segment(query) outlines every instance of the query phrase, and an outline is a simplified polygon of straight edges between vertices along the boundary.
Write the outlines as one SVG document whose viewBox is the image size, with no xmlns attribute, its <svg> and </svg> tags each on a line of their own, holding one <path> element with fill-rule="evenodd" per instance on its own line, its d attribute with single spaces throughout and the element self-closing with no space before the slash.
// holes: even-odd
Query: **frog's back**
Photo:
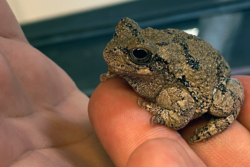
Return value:
<svg viewBox="0 0 250 167">
<path fill-rule="evenodd" d="M 168 64 L 168 73 L 172 73 L 175 78 L 180 81 L 180 83 L 184 85 L 197 102 L 197 106 L 203 106 L 199 109 L 204 111 L 202 112 L 206 112 L 209 107 L 211 103 L 213 91 L 218 84 L 221 79 L 230 77 L 230 68 L 228 64 L 217 50 L 215 49 L 208 43 L 198 37 L 186 33 L 175 29 L 166 29 L 163 37 L 164 41 L 157 41 L 163 46 L 159 46 L 159 53 L 163 59 L 165 59 Z"/>
</svg>

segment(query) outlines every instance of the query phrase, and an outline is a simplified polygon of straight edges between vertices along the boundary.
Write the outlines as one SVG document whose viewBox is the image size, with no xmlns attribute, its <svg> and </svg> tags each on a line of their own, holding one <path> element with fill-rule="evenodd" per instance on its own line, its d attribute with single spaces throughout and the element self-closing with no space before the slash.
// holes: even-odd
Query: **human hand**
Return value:
<svg viewBox="0 0 250 167">
<path fill-rule="evenodd" d="M 0 73 L 1 77 L 0 84 L 0 105 L 1 109 L 0 116 L 0 167 L 10 166 L 15 167 L 38 166 L 112 166 L 112 165 L 95 136 L 88 119 L 87 108 L 88 98 L 78 90 L 66 73 L 44 55 L 29 45 L 5 0 L 0 0 Z M 150 114 L 136 105 L 138 95 L 118 79 L 111 79 L 101 84 L 93 94 L 89 108 L 91 120 L 100 139 L 116 166 L 147 166 L 167 165 L 184 166 L 205 166 L 228 166 L 232 165 L 245 166 L 249 164 L 249 110 L 248 98 L 249 94 L 248 85 L 250 78 L 238 77 L 245 88 L 246 99 L 236 123 L 221 134 L 209 139 L 206 143 L 201 142 L 189 146 L 176 131 L 160 125 L 149 125 Z M 203 119 L 192 123 L 180 133 L 185 139 L 195 130 L 195 122 L 201 123 Z"/>
<path fill-rule="evenodd" d="M 30 45 L 27 41 L 20 27 L 7 4 L 6 0 L 0 0 L 0 83 L 0 166 L 5 167 L 9 166 L 14 167 L 42 167 L 49 166 L 58 167 L 85 166 L 98 167 L 103 165 L 112 166 L 112 164 L 96 137 L 88 118 L 87 108 L 88 102 L 88 98 L 78 90 L 74 83 L 62 69 L 44 55 Z"/>
<path fill-rule="evenodd" d="M 237 76 L 236 78 L 240 80 L 245 90 L 245 100 L 237 120 L 227 129 L 221 133 L 209 139 L 205 142 L 199 142 L 191 145 L 187 143 L 187 139 L 193 134 L 196 128 L 204 125 L 208 122 L 202 118 L 197 119 L 188 124 L 188 126 L 178 132 L 162 125 L 151 125 L 149 122 L 151 114 L 138 106 L 137 103 L 138 95 L 129 86 L 125 84 L 118 78 L 109 79 L 99 85 L 92 95 L 89 104 L 89 113 L 90 119 L 100 141 L 116 166 L 123 167 L 139 167 L 178 166 L 183 167 L 198 166 L 196 167 L 209 166 L 213 167 L 238 166 L 242 167 L 250 165 L 250 137 L 249 133 L 250 127 L 250 77 L 246 76 Z"/>
</svg>

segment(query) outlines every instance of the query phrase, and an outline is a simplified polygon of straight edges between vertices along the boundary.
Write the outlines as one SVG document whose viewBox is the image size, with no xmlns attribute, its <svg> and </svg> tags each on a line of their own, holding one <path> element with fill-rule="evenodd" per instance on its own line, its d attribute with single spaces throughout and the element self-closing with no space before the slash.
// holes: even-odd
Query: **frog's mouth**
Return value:
<svg viewBox="0 0 250 167">
<path fill-rule="evenodd" d="M 108 68 L 109 72 L 113 74 L 115 74 L 122 77 L 129 76 L 134 77 L 139 76 L 137 77 L 143 78 L 143 76 L 148 78 L 149 77 L 155 78 L 156 77 L 162 74 L 158 74 L 157 76 L 156 72 L 153 72 L 151 71 L 147 68 L 132 68 L 128 70 L 125 68 L 116 67 L 112 66 L 109 65 Z"/>
</svg>

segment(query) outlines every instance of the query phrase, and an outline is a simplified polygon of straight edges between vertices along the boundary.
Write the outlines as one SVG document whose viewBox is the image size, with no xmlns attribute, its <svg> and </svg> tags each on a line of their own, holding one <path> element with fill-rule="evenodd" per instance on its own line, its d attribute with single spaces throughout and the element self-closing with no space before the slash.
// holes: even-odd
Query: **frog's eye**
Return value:
<svg viewBox="0 0 250 167">
<path fill-rule="evenodd" d="M 140 65 L 144 65 L 150 62 L 152 55 L 152 54 L 149 50 L 141 48 L 135 48 L 137 49 L 132 49 L 130 53 L 130 58 L 133 63 Z"/>
</svg>

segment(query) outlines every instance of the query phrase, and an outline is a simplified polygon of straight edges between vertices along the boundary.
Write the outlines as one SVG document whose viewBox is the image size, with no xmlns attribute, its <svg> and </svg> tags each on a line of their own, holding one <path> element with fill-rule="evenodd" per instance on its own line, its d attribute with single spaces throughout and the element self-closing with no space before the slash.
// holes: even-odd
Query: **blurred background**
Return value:
<svg viewBox="0 0 250 167">
<path fill-rule="evenodd" d="M 102 54 L 103 50 L 112 37 L 117 23 L 122 17 L 129 17 L 135 20 L 143 28 L 150 27 L 158 29 L 176 28 L 198 36 L 204 39 L 218 49 L 230 65 L 232 69 L 232 75 L 245 74 L 250 74 L 250 0 L 145 0 L 141 1 L 137 0 L 97 0 L 93 1 L 85 0 L 24 0 L 7 0 L 15 14 L 26 36 L 31 44 L 54 61 L 67 72 L 81 90 L 89 96 L 100 82 L 99 79 L 100 74 L 107 72 L 107 66 L 103 59 Z"/>
</svg>

